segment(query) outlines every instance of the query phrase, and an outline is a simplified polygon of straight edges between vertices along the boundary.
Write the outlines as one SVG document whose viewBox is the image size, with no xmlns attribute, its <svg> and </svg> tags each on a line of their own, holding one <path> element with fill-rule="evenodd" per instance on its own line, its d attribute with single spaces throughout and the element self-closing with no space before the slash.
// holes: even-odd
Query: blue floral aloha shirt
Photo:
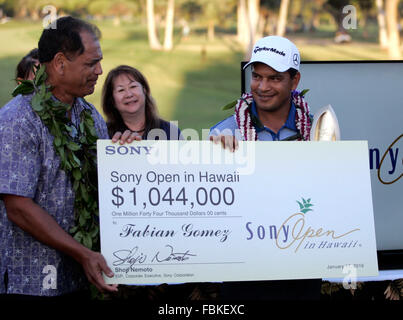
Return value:
<svg viewBox="0 0 403 320">
<path fill-rule="evenodd" d="M 39 242 L 8 220 L 4 204 L 1 198 L 1 194 L 11 194 L 31 198 L 52 216 L 67 233 L 74 224 L 74 195 L 70 178 L 60 167 L 60 158 L 55 152 L 53 145 L 53 137 L 36 113 L 32 109 L 30 103 L 33 95 L 18 95 L 0 109 L 0 293 L 52 296 L 60 295 L 84 289 L 88 283 L 80 265 L 70 257 Z M 80 122 L 79 115 L 83 108 L 90 109 L 93 115 L 96 130 L 99 138 L 108 139 L 107 127 L 102 117 L 93 106 L 81 98 L 77 98 L 72 109 L 72 122 L 77 128 Z M 49 276 L 52 269 L 54 278 L 53 284 L 49 285 Z"/>
</svg>

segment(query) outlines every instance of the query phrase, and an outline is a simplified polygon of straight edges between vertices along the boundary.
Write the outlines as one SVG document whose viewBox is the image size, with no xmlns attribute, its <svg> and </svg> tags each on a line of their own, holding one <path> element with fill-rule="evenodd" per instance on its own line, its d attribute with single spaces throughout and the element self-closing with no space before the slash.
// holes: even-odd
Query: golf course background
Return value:
<svg viewBox="0 0 403 320">
<path fill-rule="evenodd" d="M 119 26 L 114 25 L 112 19 L 102 21 L 90 21 L 99 27 L 102 33 L 101 46 L 104 57 L 102 62 L 103 74 L 98 80 L 94 94 L 85 98 L 100 110 L 100 100 L 103 82 L 109 70 L 121 64 L 131 65 L 142 71 L 149 81 L 152 94 L 157 102 L 160 114 L 164 119 L 178 121 L 180 129 L 191 128 L 198 130 L 209 127 L 231 114 L 231 111 L 222 111 L 221 107 L 239 96 L 241 88 L 240 62 L 244 59 L 244 52 L 236 40 L 236 29 L 218 29 L 214 40 L 207 40 L 205 29 L 193 27 L 188 37 L 182 37 L 180 30 L 175 30 L 173 51 L 152 51 L 148 44 L 146 25 L 139 23 L 123 21 Z M 300 49 L 302 60 L 388 60 L 387 52 L 381 50 L 378 43 L 376 25 L 369 29 L 369 36 L 363 37 L 361 29 L 351 30 L 353 42 L 344 44 L 333 43 L 334 26 L 322 27 L 314 33 L 292 33 L 287 35 Z M 0 106 L 4 105 L 11 97 L 11 93 L 15 85 L 15 68 L 21 58 L 36 46 L 43 28 L 41 22 L 12 20 L 0 26 Z M 307 99 L 314 93 L 309 92 Z"/>
</svg>

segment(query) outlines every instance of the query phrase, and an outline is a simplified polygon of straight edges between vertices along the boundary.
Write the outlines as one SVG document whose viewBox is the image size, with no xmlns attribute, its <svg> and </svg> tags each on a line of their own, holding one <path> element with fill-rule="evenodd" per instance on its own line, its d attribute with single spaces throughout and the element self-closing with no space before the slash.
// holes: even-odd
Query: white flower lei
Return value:
<svg viewBox="0 0 403 320">
<path fill-rule="evenodd" d="M 253 100 L 253 97 L 251 93 L 244 93 L 241 97 L 237 102 L 235 108 L 235 112 L 234 116 L 242 137 L 242 140 L 247 141 L 257 141 L 257 134 L 254 122 L 251 116 L 251 112 L 250 108 Z M 297 91 L 293 91 L 292 96 L 296 109 L 295 124 L 300 136 L 297 140 L 300 141 L 309 141 L 310 137 L 310 131 L 312 123 L 310 116 L 310 111 L 307 103 L 304 99 L 302 94 Z"/>
</svg>

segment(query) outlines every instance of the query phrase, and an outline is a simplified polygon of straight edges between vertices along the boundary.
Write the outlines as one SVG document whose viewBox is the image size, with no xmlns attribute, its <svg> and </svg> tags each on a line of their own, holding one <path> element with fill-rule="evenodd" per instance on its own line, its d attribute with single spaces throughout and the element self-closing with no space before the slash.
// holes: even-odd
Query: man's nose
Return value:
<svg viewBox="0 0 403 320">
<path fill-rule="evenodd" d="M 94 72 L 98 75 L 101 75 L 103 72 L 102 67 L 100 62 L 99 61 L 96 65 Z"/>
<path fill-rule="evenodd" d="M 263 91 L 267 91 L 271 89 L 271 82 L 267 79 L 262 79 L 259 83 L 259 89 Z"/>
</svg>

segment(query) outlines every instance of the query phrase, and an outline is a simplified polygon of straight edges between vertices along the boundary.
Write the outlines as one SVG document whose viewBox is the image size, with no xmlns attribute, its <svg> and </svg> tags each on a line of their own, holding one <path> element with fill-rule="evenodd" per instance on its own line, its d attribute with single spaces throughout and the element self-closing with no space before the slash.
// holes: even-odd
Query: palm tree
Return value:
<svg viewBox="0 0 403 320">
<path fill-rule="evenodd" d="M 377 17 L 379 30 L 379 42 L 382 49 L 386 49 L 388 46 L 387 32 L 386 25 L 386 21 L 384 7 L 383 0 L 376 0 L 377 13 Z"/>
<path fill-rule="evenodd" d="M 147 0 L 147 22 L 148 36 L 149 42 L 151 49 L 156 50 L 161 50 L 162 47 L 157 35 L 155 20 L 154 9 L 154 1 L 152 0 Z"/>
<path fill-rule="evenodd" d="M 278 24 L 277 31 L 277 35 L 281 36 L 285 36 L 284 35 L 286 31 L 287 18 L 288 12 L 289 0 L 281 0 L 281 3 L 280 7 Z"/>
<path fill-rule="evenodd" d="M 164 50 L 168 51 L 172 50 L 173 46 L 173 38 L 174 16 L 175 0 L 168 0 L 167 7 L 166 21 L 165 30 L 164 46 Z"/>
<path fill-rule="evenodd" d="M 247 13 L 246 0 L 238 0 L 237 13 L 237 38 L 239 43 L 241 44 L 246 48 L 249 43 L 248 27 L 247 20 Z"/>
<path fill-rule="evenodd" d="M 337 25 L 337 28 L 335 40 L 336 42 L 341 41 L 339 42 L 349 41 L 352 39 L 351 38 L 346 30 L 343 25 L 343 21 L 346 15 L 346 13 L 342 9 L 348 5 L 349 5 L 350 0 L 327 0 L 326 4 L 325 2 L 325 7 L 328 11 L 333 17 Z M 342 40 L 337 40 L 340 39 Z"/>
<path fill-rule="evenodd" d="M 258 32 L 258 26 L 260 14 L 260 1 L 258 0 L 248 0 L 247 13 L 246 18 L 248 29 L 247 27 L 248 33 L 248 48 L 245 55 L 245 59 L 248 60 L 250 59 L 251 53 L 253 49 L 253 46 L 256 41 L 259 37 Z"/>
<path fill-rule="evenodd" d="M 388 36 L 389 43 L 388 50 L 390 59 L 401 59 L 400 46 L 400 39 L 398 27 L 398 8 L 399 0 L 386 0 L 386 17 Z"/>
</svg>

